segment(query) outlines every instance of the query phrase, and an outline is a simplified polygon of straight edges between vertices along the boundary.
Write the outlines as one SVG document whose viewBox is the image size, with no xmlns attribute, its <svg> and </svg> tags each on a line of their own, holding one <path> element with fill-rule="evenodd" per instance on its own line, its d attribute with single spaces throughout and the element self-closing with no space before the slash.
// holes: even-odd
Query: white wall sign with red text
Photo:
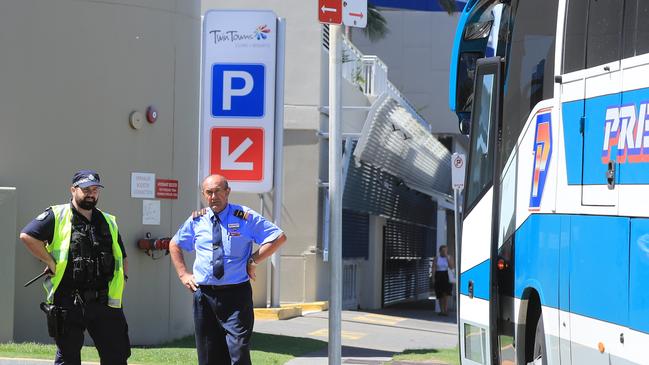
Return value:
<svg viewBox="0 0 649 365">
<path fill-rule="evenodd" d="M 210 174 L 219 174 L 227 177 L 232 189 L 237 192 L 265 193 L 273 189 L 275 102 L 275 86 L 277 27 L 277 16 L 271 11 L 210 10 L 204 15 L 203 26 L 201 153 L 200 179 Z"/>
</svg>

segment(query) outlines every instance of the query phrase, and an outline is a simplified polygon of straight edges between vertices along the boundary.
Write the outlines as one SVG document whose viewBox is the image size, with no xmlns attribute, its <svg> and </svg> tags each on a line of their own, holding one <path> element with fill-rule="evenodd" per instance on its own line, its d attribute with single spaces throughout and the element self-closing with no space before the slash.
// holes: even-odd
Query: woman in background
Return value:
<svg viewBox="0 0 649 365">
<path fill-rule="evenodd" d="M 439 255 L 433 259 L 434 283 L 434 288 L 437 300 L 439 300 L 440 308 L 439 316 L 448 316 L 448 298 L 451 294 L 452 288 L 449 278 L 448 269 L 454 269 L 454 265 L 452 257 L 447 254 L 447 245 L 443 245 L 439 247 Z"/>
</svg>

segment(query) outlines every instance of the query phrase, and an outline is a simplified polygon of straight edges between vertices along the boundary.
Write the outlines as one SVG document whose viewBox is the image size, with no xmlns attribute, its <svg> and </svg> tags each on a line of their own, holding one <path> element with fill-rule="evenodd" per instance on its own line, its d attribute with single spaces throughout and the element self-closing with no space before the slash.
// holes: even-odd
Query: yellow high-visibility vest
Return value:
<svg viewBox="0 0 649 365">
<path fill-rule="evenodd" d="M 69 203 L 68 204 L 56 205 L 51 207 L 55 218 L 55 224 L 53 240 L 46 248 L 56 262 L 56 271 L 55 275 L 47 278 L 44 283 L 44 287 L 46 292 L 46 300 L 48 304 L 53 303 L 54 295 L 63 277 L 67 265 L 72 226 L 72 210 Z M 118 231 L 115 216 L 100 211 L 108 223 L 112 239 L 112 251 L 114 258 L 115 265 L 113 277 L 108 285 L 108 306 L 115 308 L 121 308 L 124 282 L 123 256 L 118 241 Z"/>
</svg>

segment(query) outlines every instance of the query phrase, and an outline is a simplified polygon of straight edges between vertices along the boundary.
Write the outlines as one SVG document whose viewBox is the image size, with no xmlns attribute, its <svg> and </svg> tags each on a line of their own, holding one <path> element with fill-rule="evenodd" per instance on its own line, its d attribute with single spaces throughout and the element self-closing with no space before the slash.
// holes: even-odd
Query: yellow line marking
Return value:
<svg viewBox="0 0 649 365">
<path fill-rule="evenodd" d="M 360 332 L 345 331 L 341 331 L 341 336 L 343 339 L 354 340 L 358 340 L 366 336 L 368 334 Z M 328 337 L 328 329 L 324 328 L 310 333 L 307 335 L 322 337 Z"/>
<path fill-rule="evenodd" d="M 367 314 L 367 315 L 355 317 L 354 320 L 366 322 L 371 323 L 389 325 L 395 325 L 400 322 L 405 320 L 405 318 L 399 317 L 390 316 L 375 314 Z"/>
<path fill-rule="evenodd" d="M 378 319 L 393 320 L 402 321 L 406 319 L 407 318 L 395 316 L 390 316 L 377 314 L 369 313 L 371 314 L 366 314 L 367 317 L 380 318 Z"/>
</svg>

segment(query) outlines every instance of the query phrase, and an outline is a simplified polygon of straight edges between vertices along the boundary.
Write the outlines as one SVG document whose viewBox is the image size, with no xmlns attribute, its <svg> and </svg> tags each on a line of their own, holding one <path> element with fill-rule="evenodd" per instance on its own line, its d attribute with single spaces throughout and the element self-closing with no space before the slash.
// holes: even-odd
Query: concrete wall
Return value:
<svg viewBox="0 0 649 365">
<path fill-rule="evenodd" d="M 378 56 L 388 65 L 388 77 L 413 105 L 418 112 L 433 126 L 433 134 L 458 134 L 457 118 L 448 108 L 448 91 L 450 58 L 458 15 L 449 15 L 444 12 L 432 12 L 383 9 L 382 13 L 386 19 L 390 33 L 382 40 L 372 43 L 357 29 L 352 30 L 352 42 L 364 53 Z"/>
<path fill-rule="evenodd" d="M 99 207 L 116 215 L 129 259 L 129 281 L 126 286 L 124 304 L 133 344 L 151 344 L 192 333 L 191 297 L 181 286 L 167 256 L 155 261 L 137 250 L 134 242 L 150 231 L 154 237 L 171 235 L 196 205 L 197 190 L 196 171 L 197 162 L 200 7 L 198 0 L 105 0 L 101 1 L 65 0 L 0 1 L 0 48 L 3 54 L 0 74 L 0 157 L 0 186 L 17 186 L 17 225 L 19 229 L 50 205 L 68 201 L 71 175 L 79 168 L 93 168 L 98 170 L 105 188 L 100 197 Z M 130 174 L 135 171 L 155 173 L 158 178 L 178 179 L 180 186 L 179 200 L 161 200 L 161 225 L 142 226 L 142 200 L 130 198 Z M 48 341 L 44 317 L 37 306 L 43 299 L 43 291 L 39 284 L 25 289 L 17 284 L 15 292 L 15 341 Z M 17 240 L 15 280 L 22 283 L 41 271 L 43 267 Z M 143 113 L 150 104 L 160 112 L 158 121 L 135 131 L 128 124 L 129 114 L 136 109 Z"/>
<path fill-rule="evenodd" d="M 16 261 L 16 217 L 17 205 L 16 192 L 15 188 L 9 187 L 0 187 L 0 246 L 2 250 L 2 255 L 0 255 L 0 265 L 3 273 L 0 277 L 0 287 L 4 293 L 14 293 L 15 287 L 22 287 L 16 281 L 15 273 Z M 16 324 L 14 318 L 14 309 L 16 305 L 13 295 L 2 295 L 0 298 L 0 323 L 0 342 L 7 342 L 13 340 L 14 329 Z"/>
</svg>

